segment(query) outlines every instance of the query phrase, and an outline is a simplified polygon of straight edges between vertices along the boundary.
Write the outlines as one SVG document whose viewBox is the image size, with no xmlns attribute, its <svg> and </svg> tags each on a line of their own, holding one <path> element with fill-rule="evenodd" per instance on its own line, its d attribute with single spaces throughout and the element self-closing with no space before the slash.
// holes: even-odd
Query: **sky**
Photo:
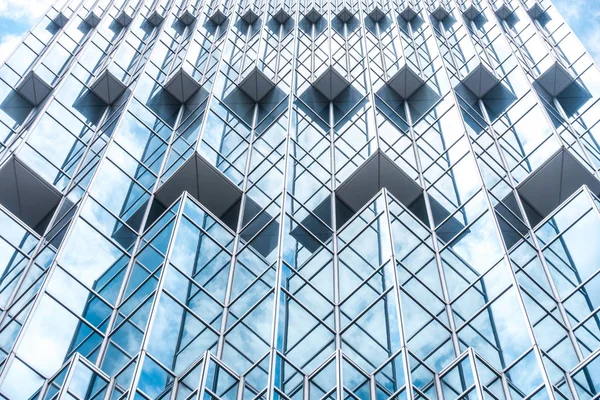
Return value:
<svg viewBox="0 0 600 400">
<path fill-rule="evenodd" d="M 22 37 L 48 8 L 50 1 L 46 0 L 0 0 L 0 62 L 4 61 L 14 49 Z M 597 62 L 600 63 L 600 0 L 554 0 L 555 5 L 559 10 Z"/>
</svg>

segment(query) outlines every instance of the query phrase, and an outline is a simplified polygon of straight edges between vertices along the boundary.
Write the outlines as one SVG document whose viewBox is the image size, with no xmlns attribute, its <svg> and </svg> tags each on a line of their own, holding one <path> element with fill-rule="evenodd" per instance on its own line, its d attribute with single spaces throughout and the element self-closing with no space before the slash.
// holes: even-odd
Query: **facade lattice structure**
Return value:
<svg viewBox="0 0 600 400">
<path fill-rule="evenodd" d="M 61 0 L 54 4 L 0 69 L 0 397 L 11 400 L 26 399 L 266 399 L 271 400 L 598 399 L 600 391 L 600 127 L 600 72 L 549 0 L 153 0 Z"/>
</svg>

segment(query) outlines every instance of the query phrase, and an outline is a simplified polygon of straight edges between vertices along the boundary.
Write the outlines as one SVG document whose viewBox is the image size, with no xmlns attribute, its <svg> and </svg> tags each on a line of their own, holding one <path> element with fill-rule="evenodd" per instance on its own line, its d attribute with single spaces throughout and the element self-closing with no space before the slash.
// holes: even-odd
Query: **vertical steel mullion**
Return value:
<svg viewBox="0 0 600 400">
<path fill-rule="evenodd" d="M 290 156 L 291 148 L 291 131 L 297 129 L 293 125 L 294 119 L 294 103 L 295 91 L 297 83 L 297 60 L 296 53 L 298 50 L 298 17 L 294 21 L 292 48 L 293 55 L 291 72 L 290 91 L 288 95 L 287 125 L 285 143 L 285 149 L 283 167 L 282 198 L 278 237 L 278 248 L 276 274 L 275 278 L 274 299 L 272 322 L 271 353 L 270 366 L 268 379 L 267 398 L 269 400 L 276 399 L 277 395 L 274 388 L 275 384 L 275 373 L 277 361 L 277 341 L 279 325 L 280 303 L 281 288 L 284 239 L 284 232 L 286 223 L 287 213 L 286 209 L 288 194 L 287 192 L 288 182 L 289 163 L 294 163 Z M 287 342 L 287 337 L 289 313 L 286 312 L 285 332 L 283 332 L 284 338 Z M 278 46 L 282 45 L 281 44 L 283 28 L 283 24 L 280 24 L 279 31 Z M 296 15 L 299 15 L 299 7 L 300 0 L 296 0 Z M 308 396 L 308 385 L 306 384 L 304 390 L 304 396 Z M 280 50 L 277 54 L 277 66 L 281 55 Z M 279 74 L 278 67 L 276 67 L 275 76 Z M 268 1 L 264 8 L 268 9 L 269 6 Z M 307 378 L 304 374 L 303 378 L 306 383 Z M 285 307 L 289 307 L 287 301 Z"/>
<path fill-rule="evenodd" d="M 329 101 L 330 149 L 331 181 L 331 195 L 332 229 L 334 233 L 332 243 L 333 251 L 334 309 L 335 348 L 336 382 L 336 400 L 343 400 L 343 395 L 342 359 L 341 342 L 340 287 L 339 269 L 338 238 L 338 231 L 336 215 L 336 196 L 335 192 L 336 186 L 335 146 L 334 107 L 333 102 Z"/>
<path fill-rule="evenodd" d="M 402 303 L 400 287 L 396 264 L 396 260 L 393 231 L 391 224 L 389 205 L 389 200 L 387 188 L 384 188 L 385 218 L 388 229 L 391 249 L 392 264 L 391 264 L 393 280 L 394 280 L 394 294 L 395 306 L 397 314 L 402 352 L 403 366 L 403 370 L 405 381 L 406 400 L 413 400 L 413 395 L 411 371 L 409 363 L 410 360 L 408 356 L 408 345 L 406 338 L 404 327 L 405 323 L 402 307 Z M 374 396 L 372 400 L 377 399 Z"/>
<path fill-rule="evenodd" d="M 482 387 L 482 383 L 479 374 L 475 361 L 476 355 L 472 347 L 468 348 L 469 363 L 472 370 L 472 374 L 475 384 L 475 388 L 478 398 L 482 400 L 486 399 L 490 396 L 485 396 Z M 459 363 L 459 368 L 461 368 L 460 365 Z M 462 376 L 462 371 L 461 374 Z"/>
</svg>

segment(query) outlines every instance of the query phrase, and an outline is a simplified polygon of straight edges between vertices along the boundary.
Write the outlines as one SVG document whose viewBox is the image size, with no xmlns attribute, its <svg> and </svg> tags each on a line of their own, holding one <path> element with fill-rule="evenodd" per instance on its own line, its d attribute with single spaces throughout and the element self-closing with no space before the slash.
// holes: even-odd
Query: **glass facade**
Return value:
<svg viewBox="0 0 600 400">
<path fill-rule="evenodd" d="M 549 0 L 58 0 L 0 68 L 0 399 L 314 400 L 537 399 L 600 399 L 600 132 L 600 71 Z"/>
</svg>

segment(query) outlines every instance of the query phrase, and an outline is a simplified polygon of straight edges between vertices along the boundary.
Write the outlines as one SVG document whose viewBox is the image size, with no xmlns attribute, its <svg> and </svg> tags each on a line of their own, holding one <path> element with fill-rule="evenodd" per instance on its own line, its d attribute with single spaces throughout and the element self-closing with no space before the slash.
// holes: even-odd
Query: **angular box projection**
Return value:
<svg viewBox="0 0 600 400">
<path fill-rule="evenodd" d="M 195 16 L 194 10 L 189 7 L 185 9 L 178 15 L 178 19 L 183 25 L 188 26 L 192 24 L 196 19 L 196 14 Z"/>
<path fill-rule="evenodd" d="M 21 161 L 14 157 L 12 157 L 0 167 L 0 204 L 14 214 L 33 230 L 39 234 L 43 234 L 51 219 L 53 214 L 62 198 L 62 194 L 55 188 L 40 177 Z"/>
<path fill-rule="evenodd" d="M 473 69 L 467 76 L 462 79 L 462 84 L 470 90 L 477 98 L 481 99 L 497 85 L 499 84 L 499 81 L 495 74 L 491 71 L 483 64 L 481 63 Z"/>
<path fill-rule="evenodd" d="M 587 185 L 592 193 L 600 196 L 600 181 L 572 155 L 569 150 L 562 148 L 517 186 L 517 192 L 527 205 L 526 212 L 533 225 L 537 225 L 540 221 L 550 214 L 564 201 L 579 189 L 583 185 Z"/>
<path fill-rule="evenodd" d="M 241 17 L 246 23 L 251 25 L 259 19 L 259 16 L 252 7 L 249 7 L 242 15 Z"/>
<path fill-rule="evenodd" d="M 444 6 L 440 5 L 438 7 L 434 9 L 431 13 L 433 17 L 439 21 L 442 21 L 449 16 L 449 12 Z"/>
<path fill-rule="evenodd" d="M 99 15 L 94 11 L 90 11 L 84 20 L 90 27 L 95 27 L 100 23 L 101 19 Z"/>
<path fill-rule="evenodd" d="M 15 90 L 33 106 L 38 106 L 46 99 L 53 89 L 50 85 L 49 85 L 32 70 L 25 76 L 21 80 Z"/>
<path fill-rule="evenodd" d="M 482 11 L 475 5 L 471 3 L 467 3 L 468 5 L 463 12 L 463 14 L 466 18 L 470 20 L 474 20 L 480 15 Z"/>
<path fill-rule="evenodd" d="M 535 20 L 536 19 L 540 18 L 546 11 L 545 10 L 542 6 L 539 1 L 535 0 L 533 3 L 527 11 L 527 12 L 531 18 Z"/>
<path fill-rule="evenodd" d="M 334 100 L 345 90 L 351 85 L 350 82 L 337 71 L 335 67 L 330 66 L 318 77 L 317 77 L 313 83 L 313 87 L 319 91 L 322 95 L 330 101 Z"/>
<path fill-rule="evenodd" d="M 569 86 L 576 80 L 574 78 L 557 60 L 542 74 L 536 79 L 536 83 L 540 85 L 545 90 L 553 97 L 557 97 Z"/>
<path fill-rule="evenodd" d="M 200 83 L 195 79 L 181 66 L 177 71 L 173 72 L 165 83 L 164 87 L 170 94 L 182 104 L 185 104 L 201 87 Z"/>
<path fill-rule="evenodd" d="M 495 12 L 499 19 L 501 20 L 505 20 L 511 16 L 514 12 L 514 11 L 508 4 L 504 3 L 498 8 L 497 8 Z"/>
<path fill-rule="evenodd" d="M 321 12 L 320 12 L 317 8 L 313 7 L 305 14 L 305 18 L 311 22 L 314 23 L 316 23 L 322 16 Z"/>
<path fill-rule="evenodd" d="M 368 15 L 372 20 L 376 22 L 380 22 L 382 20 L 386 17 L 386 11 L 382 8 L 377 5 L 368 13 Z"/>
<path fill-rule="evenodd" d="M 359 166 L 357 170 L 342 183 L 336 190 L 336 194 L 337 198 L 344 202 L 352 211 L 356 212 L 359 210 L 384 187 L 403 204 L 408 207 L 422 194 L 422 188 L 412 179 L 407 175 L 384 153 L 379 149 Z"/>
<path fill-rule="evenodd" d="M 124 94 L 127 89 L 127 87 L 121 80 L 116 77 L 106 68 L 94 81 L 90 87 L 91 91 L 103 101 L 107 105 L 112 105 Z"/>
<path fill-rule="evenodd" d="M 422 78 L 407 65 L 403 65 L 393 76 L 389 78 L 386 84 L 396 92 L 401 98 L 405 100 L 409 98 L 419 89 L 425 84 Z"/>
<path fill-rule="evenodd" d="M 157 10 L 153 10 L 147 18 L 147 19 L 154 27 L 158 26 L 163 22 L 164 18 L 164 16 Z"/>
<path fill-rule="evenodd" d="M 210 20 L 217 25 L 220 25 L 227 20 L 228 16 L 228 15 L 223 12 L 220 8 L 218 8 L 212 12 L 209 16 Z"/>
<path fill-rule="evenodd" d="M 278 7 L 273 15 L 273 17 L 278 23 L 282 24 L 286 22 L 290 19 L 291 15 L 286 11 L 285 7 L 281 6 L 279 7 Z"/>
<path fill-rule="evenodd" d="M 132 22 L 133 18 L 128 11 L 123 10 L 117 15 L 116 20 L 119 25 L 124 28 L 128 26 Z"/>
<path fill-rule="evenodd" d="M 65 14 L 64 14 L 61 12 L 59 12 L 53 19 L 54 24 L 61 28 L 65 26 L 67 24 L 68 20 L 68 19 Z"/>
<path fill-rule="evenodd" d="M 343 22 L 349 22 L 354 16 L 354 14 L 348 7 L 344 6 L 342 8 L 337 11 L 336 16 Z"/>
<path fill-rule="evenodd" d="M 409 23 L 411 21 L 419 15 L 417 10 L 411 6 L 410 5 L 406 5 L 400 12 L 400 16 Z"/>
<path fill-rule="evenodd" d="M 275 88 L 276 84 L 257 67 L 255 67 L 248 71 L 242 80 L 238 85 L 239 89 L 243 91 L 246 95 L 256 102 L 260 101 L 270 92 Z"/>
<path fill-rule="evenodd" d="M 166 207 L 170 206 L 185 190 L 203 205 L 218 218 L 221 218 L 241 199 L 242 191 L 217 169 L 210 163 L 197 153 L 196 153 L 177 169 L 169 179 L 160 186 L 156 193 L 156 200 Z"/>
</svg>

